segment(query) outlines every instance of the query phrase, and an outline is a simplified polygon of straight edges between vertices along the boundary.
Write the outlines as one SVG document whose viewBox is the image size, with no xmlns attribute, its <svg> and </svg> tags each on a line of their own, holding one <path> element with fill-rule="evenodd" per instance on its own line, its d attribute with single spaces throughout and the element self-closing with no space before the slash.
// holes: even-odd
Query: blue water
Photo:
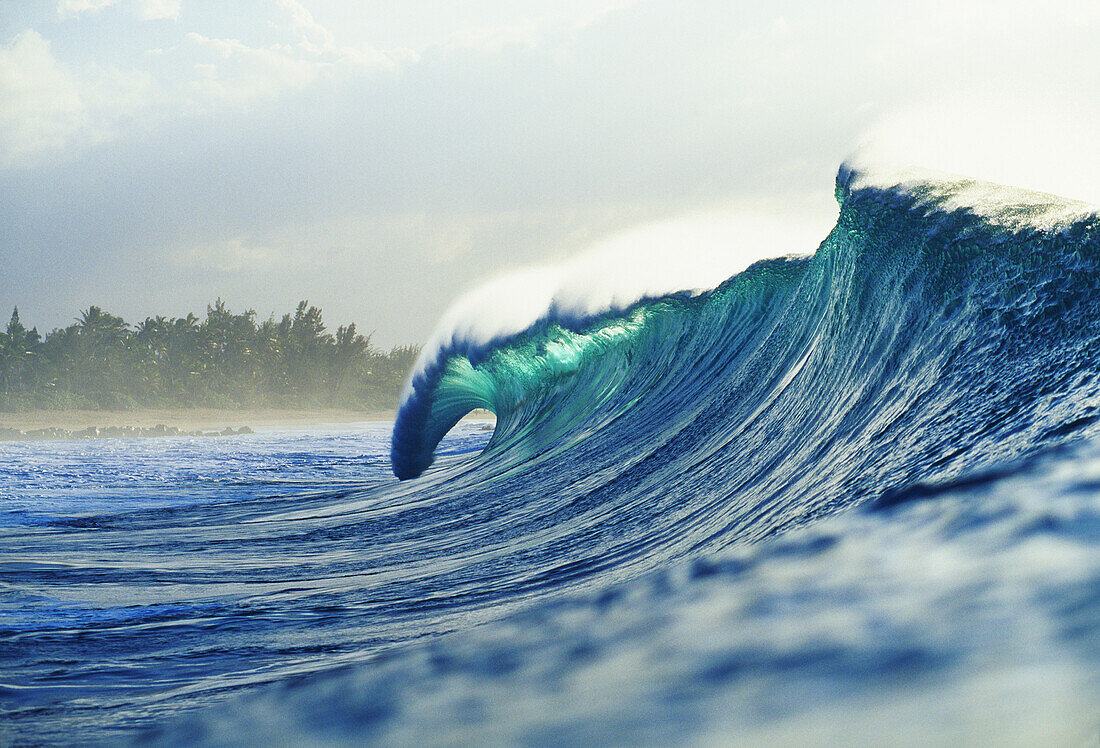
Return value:
<svg viewBox="0 0 1100 748">
<path fill-rule="evenodd" d="M 0 700 L 6 742 L 216 744 L 270 741 L 581 744 L 601 743 L 1096 744 L 1100 731 L 1100 216 L 1046 196 L 951 180 L 883 187 L 840 170 L 838 225 L 812 256 L 763 261 L 710 292 L 653 296 L 593 315 L 553 307 L 526 331 L 488 338 L 455 333 L 422 361 L 396 423 L 227 437 L 0 445 Z M 457 419 L 474 407 L 493 410 L 497 428 Z"/>
<path fill-rule="evenodd" d="M 110 740 L 181 709 L 218 701 L 232 690 L 343 662 L 360 661 L 421 633 L 440 630 L 441 620 L 418 620 L 382 599 L 401 587 L 402 550 L 380 542 L 377 533 L 359 533 L 366 522 L 385 523 L 396 507 L 369 497 L 369 488 L 390 479 L 387 452 L 390 423 L 367 423 L 227 437 L 0 443 L 0 687 L 5 716 L 0 737 L 18 742 Z M 489 435 L 484 421 L 461 425 L 443 446 L 444 455 L 468 455 L 482 449 Z"/>
</svg>

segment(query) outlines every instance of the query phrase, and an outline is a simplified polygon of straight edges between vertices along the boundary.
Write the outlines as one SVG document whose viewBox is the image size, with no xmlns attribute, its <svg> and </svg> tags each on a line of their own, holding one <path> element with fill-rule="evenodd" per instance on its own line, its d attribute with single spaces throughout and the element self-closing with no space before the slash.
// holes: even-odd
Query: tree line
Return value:
<svg viewBox="0 0 1100 748">
<path fill-rule="evenodd" d="M 353 323 L 328 332 L 320 309 L 302 300 L 293 313 L 257 322 L 254 309 L 234 314 L 220 298 L 207 307 L 204 320 L 191 313 L 181 318 L 149 317 L 134 326 L 94 305 L 87 308 L 68 326 L 40 336 L 36 328 L 25 328 L 16 308 L 0 338 L 0 410 L 57 409 L 130 409 L 142 407 L 246 407 L 379 409 L 393 407 L 420 348 L 404 345 L 382 352 L 371 345 L 370 336 L 361 334 Z"/>
</svg>

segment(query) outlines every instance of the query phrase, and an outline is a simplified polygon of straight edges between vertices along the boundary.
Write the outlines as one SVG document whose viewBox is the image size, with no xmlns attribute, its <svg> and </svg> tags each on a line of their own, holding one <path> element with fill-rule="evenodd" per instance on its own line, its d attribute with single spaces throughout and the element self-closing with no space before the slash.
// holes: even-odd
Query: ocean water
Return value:
<svg viewBox="0 0 1100 748">
<path fill-rule="evenodd" d="M 1100 739 L 1100 222 L 1096 209 L 1045 195 L 933 175 L 869 175 L 844 166 L 837 178 L 838 224 L 813 255 L 762 261 L 711 290 L 650 294 L 602 307 L 551 302 L 522 330 L 450 321 L 419 362 L 396 422 L 209 439 L 0 444 L 0 738 L 9 743 L 237 744 L 247 742 L 426 744 L 1016 744 L 1095 745 Z M 494 411 L 496 426 L 458 419 L 476 407 Z"/>
<path fill-rule="evenodd" d="M 378 536 L 357 536 L 357 526 L 378 510 L 377 502 L 363 497 L 373 486 L 392 480 L 387 457 L 390 423 L 367 423 L 258 433 L 250 436 L 0 443 L 0 704 L 4 709 L 0 743 L 110 743 L 188 707 L 217 702 L 234 690 L 343 662 L 366 660 L 388 647 L 435 628 L 430 620 L 421 624 L 364 591 L 374 587 L 380 595 L 401 585 L 380 566 L 401 563 L 392 550 L 368 551 Z M 489 438 L 485 421 L 463 423 L 442 447 L 443 457 L 476 454 Z"/>
</svg>

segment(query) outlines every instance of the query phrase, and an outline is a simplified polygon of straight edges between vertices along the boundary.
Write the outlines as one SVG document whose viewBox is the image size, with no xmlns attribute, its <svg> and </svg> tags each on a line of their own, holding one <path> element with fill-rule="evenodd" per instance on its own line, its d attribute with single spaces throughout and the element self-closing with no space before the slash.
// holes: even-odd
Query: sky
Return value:
<svg viewBox="0 0 1100 748">
<path fill-rule="evenodd" d="M 23 321 L 46 333 L 94 303 L 130 321 L 198 312 L 219 296 L 233 309 L 281 315 L 303 298 L 323 308 L 329 326 L 355 321 L 381 346 L 424 341 L 455 298 L 503 272 L 557 264 L 595 247 L 616 246 L 623 265 L 683 263 L 699 251 L 726 253 L 732 272 L 757 256 L 813 251 L 836 217 L 832 183 L 839 163 L 859 148 L 877 148 L 895 160 L 1027 186 L 1100 203 L 1100 4 L 1093 2 L 730 2 L 639 0 L 341 2 L 334 0 L 2 0 L 0 21 L 0 314 L 18 305 Z"/>
</svg>

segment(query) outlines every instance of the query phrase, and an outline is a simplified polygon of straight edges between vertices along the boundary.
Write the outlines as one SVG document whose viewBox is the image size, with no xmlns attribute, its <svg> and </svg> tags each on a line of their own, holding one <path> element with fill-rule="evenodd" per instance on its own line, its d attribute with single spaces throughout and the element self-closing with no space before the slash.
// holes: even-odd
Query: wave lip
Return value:
<svg viewBox="0 0 1100 748">
<path fill-rule="evenodd" d="M 396 420 L 391 441 L 391 462 L 395 475 L 402 480 L 417 477 L 432 464 L 435 446 L 462 417 L 476 408 L 491 411 L 497 416 L 497 426 L 487 451 L 514 437 L 531 437 L 524 429 L 535 419 L 545 426 L 550 402 L 574 410 L 563 402 L 570 380 L 579 398 L 582 391 L 590 394 L 589 403 L 607 397 L 625 369 L 620 358 L 658 311 L 689 302 L 694 292 L 680 292 L 656 298 L 641 298 L 622 310 L 616 308 L 593 314 L 567 312 L 553 304 L 536 322 L 517 334 L 502 335 L 484 342 L 476 336 L 456 336 L 426 359 L 421 361 L 412 376 Z M 595 362 L 607 363 L 610 359 L 617 363 L 601 375 L 587 368 L 591 380 L 576 382 L 579 371 Z"/>
<path fill-rule="evenodd" d="M 466 414 L 478 408 L 494 412 L 498 410 L 487 387 L 478 388 L 478 384 L 486 384 L 467 363 L 465 381 L 452 381 L 449 387 L 440 387 L 450 367 L 451 371 L 469 360 L 465 355 L 456 356 L 453 351 L 416 374 L 411 381 L 409 390 L 399 411 L 392 435 L 391 448 L 391 462 L 394 473 L 401 481 L 417 477 L 432 464 L 434 448 L 451 428 Z M 458 374 L 452 371 L 451 380 L 459 380 Z"/>
<path fill-rule="evenodd" d="M 1038 191 L 975 179 L 958 174 L 861 158 L 858 154 L 844 162 L 839 169 L 836 181 L 838 203 L 842 205 L 846 196 L 854 192 L 872 192 L 910 201 L 913 208 L 940 213 L 965 213 L 979 217 L 990 225 L 1019 231 L 1034 230 L 1051 230 L 1081 223 L 1100 213 L 1100 206 L 1087 202 Z"/>
</svg>

